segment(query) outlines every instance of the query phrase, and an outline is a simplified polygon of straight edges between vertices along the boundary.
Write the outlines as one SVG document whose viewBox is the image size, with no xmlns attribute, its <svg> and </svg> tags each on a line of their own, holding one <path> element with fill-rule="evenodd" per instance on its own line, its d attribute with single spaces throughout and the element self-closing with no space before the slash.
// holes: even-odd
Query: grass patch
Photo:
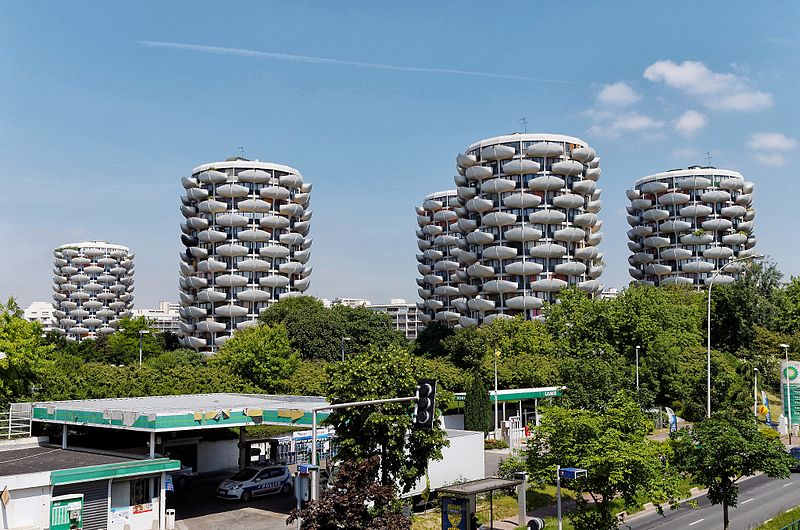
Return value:
<svg viewBox="0 0 800 530">
<path fill-rule="evenodd" d="M 780 530 L 794 522 L 800 520 L 800 506 L 792 509 L 772 519 L 772 520 L 757 527 L 756 530 Z"/>
</svg>

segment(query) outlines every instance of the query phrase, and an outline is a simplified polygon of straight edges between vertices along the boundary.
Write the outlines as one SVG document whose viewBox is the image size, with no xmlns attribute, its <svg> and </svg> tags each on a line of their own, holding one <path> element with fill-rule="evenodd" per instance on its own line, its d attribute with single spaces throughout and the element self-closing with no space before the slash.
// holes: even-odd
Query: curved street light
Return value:
<svg viewBox="0 0 800 530">
<path fill-rule="evenodd" d="M 711 278 L 708 287 L 707 318 L 707 418 L 711 418 L 711 293 L 714 282 L 718 275 L 724 271 L 724 269 L 734 263 L 749 260 L 759 260 L 764 258 L 764 254 L 753 254 L 755 255 L 735 258 L 716 270 Z"/>
</svg>

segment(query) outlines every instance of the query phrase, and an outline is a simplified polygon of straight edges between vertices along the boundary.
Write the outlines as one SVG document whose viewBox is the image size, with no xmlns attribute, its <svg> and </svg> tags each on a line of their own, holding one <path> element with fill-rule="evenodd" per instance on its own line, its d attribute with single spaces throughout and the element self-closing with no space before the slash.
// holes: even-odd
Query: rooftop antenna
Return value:
<svg viewBox="0 0 800 530">
<path fill-rule="evenodd" d="M 708 150 L 707 152 L 700 153 L 706 157 L 707 165 L 709 168 L 711 165 L 711 154 Z"/>
<path fill-rule="evenodd" d="M 527 124 L 528 122 L 526 117 L 522 117 L 517 120 L 518 122 L 522 123 L 522 124 L 524 128 L 524 132 L 527 133 Z"/>
<path fill-rule="evenodd" d="M 243 158 L 244 158 L 244 148 L 243 146 L 239 146 L 240 153 L 240 157 Z"/>
</svg>

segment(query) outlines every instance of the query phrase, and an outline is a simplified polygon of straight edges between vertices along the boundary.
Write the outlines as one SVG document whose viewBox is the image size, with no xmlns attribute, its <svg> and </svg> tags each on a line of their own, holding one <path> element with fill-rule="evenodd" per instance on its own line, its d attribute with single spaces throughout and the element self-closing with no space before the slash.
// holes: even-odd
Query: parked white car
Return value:
<svg viewBox="0 0 800 530">
<path fill-rule="evenodd" d="M 263 468 L 246 467 L 228 479 L 220 483 L 217 489 L 217 498 L 240 500 L 246 501 L 254 497 L 276 493 L 288 494 L 292 492 L 292 478 L 287 466 L 272 466 Z"/>
</svg>

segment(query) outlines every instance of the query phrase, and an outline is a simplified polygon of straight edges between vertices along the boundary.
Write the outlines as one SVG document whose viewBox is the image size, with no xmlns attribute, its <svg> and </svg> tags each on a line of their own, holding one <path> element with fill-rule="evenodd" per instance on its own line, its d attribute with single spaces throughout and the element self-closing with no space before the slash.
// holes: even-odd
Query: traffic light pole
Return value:
<svg viewBox="0 0 800 530">
<path fill-rule="evenodd" d="M 415 395 L 410 397 L 393 398 L 361 401 L 328 405 L 312 409 L 312 442 L 311 465 L 318 465 L 317 452 L 317 412 L 322 411 L 379 404 L 405 402 L 415 401 L 419 398 Z M 312 489 L 311 494 L 312 500 L 318 500 L 319 494 L 318 485 L 319 487 L 319 470 L 313 472 L 312 477 Z"/>
</svg>

